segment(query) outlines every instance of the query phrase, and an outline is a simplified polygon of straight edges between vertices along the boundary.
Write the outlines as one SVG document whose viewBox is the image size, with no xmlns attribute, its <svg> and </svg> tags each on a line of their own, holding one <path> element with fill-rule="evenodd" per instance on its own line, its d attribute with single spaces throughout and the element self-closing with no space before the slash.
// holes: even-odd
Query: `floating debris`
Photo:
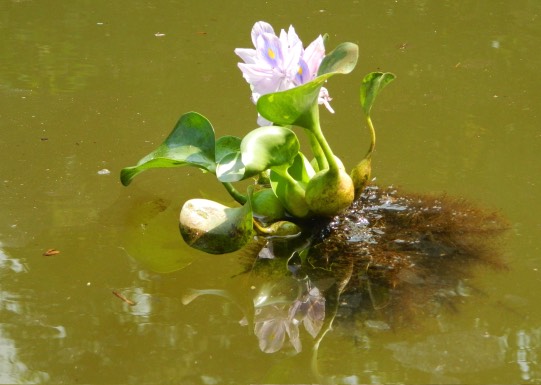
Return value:
<svg viewBox="0 0 541 385">
<path fill-rule="evenodd" d="M 60 254 L 60 251 L 56 249 L 49 249 L 42 254 L 44 256 L 52 256 Z"/>
<path fill-rule="evenodd" d="M 108 175 L 112 172 L 110 170 L 106 169 L 102 169 L 98 171 L 97 174 L 100 175 Z"/>
<path fill-rule="evenodd" d="M 135 306 L 136 304 L 137 303 L 125 297 L 124 295 L 117 291 L 113 290 L 112 293 L 114 295 L 118 298 L 122 300 L 122 301 L 126 303 L 130 306 Z"/>
</svg>

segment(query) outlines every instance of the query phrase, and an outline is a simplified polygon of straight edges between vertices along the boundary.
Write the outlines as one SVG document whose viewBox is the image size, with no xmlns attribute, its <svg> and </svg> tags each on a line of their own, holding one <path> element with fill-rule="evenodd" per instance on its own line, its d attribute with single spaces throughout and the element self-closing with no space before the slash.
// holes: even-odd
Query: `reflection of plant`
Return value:
<svg viewBox="0 0 541 385">
<path fill-rule="evenodd" d="M 319 334 L 325 318 L 325 298 L 317 287 L 313 286 L 308 278 L 301 287 L 297 296 L 293 301 L 285 299 L 277 300 L 271 296 L 271 291 L 276 288 L 276 284 L 263 287 L 254 300 L 255 313 L 254 322 L 254 331 L 259 340 L 260 349 L 264 352 L 271 353 L 278 351 L 283 347 L 286 332 L 290 342 L 297 352 L 301 351 L 301 342 L 299 336 L 299 324 L 302 322 L 307 332 L 314 338 Z"/>
<path fill-rule="evenodd" d="M 305 49 L 292 27 L 276 36 L 271 26 L 263 22 L 257 22 L 252 30 L 252 40 L 256 49 L 238 49 L 234 51 L 246 62 L 238 64 L 251 87 L 253 99 L 256 103 L 261 122 L 267 124 L 249 132 L 243 139 L 227 135 L 216 140 L 213 126 L 206 118 L 193 111 L 182 116 L 168 138 L 155 150 L 140 160 L 136 166 L 124 168 L 121 173 L 121 182 L 127 186 L 136 175 L 147 169 L 162 167 L 194 166 L 215 175 L 234 199 L 244 207 L 231 208 L 206 200 L 191 200 L 182 207 L 180 228 L 183 237 L 188 244 L 203 251 L 216 254 L 226 253 L 239 249 L 249 241 L 254 227 L 261 233 L 297 234 L 300 230 L 283 219 L 294 221 L 314 217 L 332 217 L 347 208 L 365 187 L 370 175 L 370 159 L 375 143 L 375 132 L 370 117 L 370 110 L 377 94 L 384 86 L 394 79 L 394 75 L 387 73 L 372 73 L 365 77 L 361 85 L 361 105 L 366 115 L 373 142 L 364 160 L 348 176 L 340 159 L 334 154 L 324 136 L 320 125 L 318 104 L 324 104 L 330 109 L 328 92 L 322 85 L 335 74 L 347 74 L 354 69 L 358 56 L 358 46 L 352 43 L 342 43 L 326 56 L 321 35 Z M 260 184 L 256 190 L 267 189 L 271 194 L 250 191 L 243 195 L 231 184 L 256 176 L 271 185 Z M 315 159 L 311 163 L 301 151 L 298 136 L 292 131 L 293 125 L 304 129 Z M 269 221 L 279 221 L 279 225 L 267 227 Z"/>
</svg>

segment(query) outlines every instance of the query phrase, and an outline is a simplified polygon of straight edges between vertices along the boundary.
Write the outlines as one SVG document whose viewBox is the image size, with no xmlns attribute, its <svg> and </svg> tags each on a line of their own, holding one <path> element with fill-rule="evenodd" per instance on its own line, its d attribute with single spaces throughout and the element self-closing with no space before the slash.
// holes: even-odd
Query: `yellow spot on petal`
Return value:
<svg viewBox="0 0 541 385">
<path fill-rule="evenodd" d="M 301 75 L 302 75 L 303 71 L 302 67 L 300 66 L 299 65 L 298 74 Z"/>
<path fill-rule="evenodd" d="M 268 56 L 272 59 L 274 60 L 276 55 L 275 55 L 274 51 L 270 48 L 268 48 Z"/>
</svg>

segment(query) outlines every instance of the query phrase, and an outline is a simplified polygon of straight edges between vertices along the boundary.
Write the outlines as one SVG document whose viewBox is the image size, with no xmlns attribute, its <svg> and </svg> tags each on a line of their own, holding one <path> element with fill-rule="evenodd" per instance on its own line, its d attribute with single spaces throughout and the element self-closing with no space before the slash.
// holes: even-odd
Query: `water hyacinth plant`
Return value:
<svg viewBox="0 0 541 385">
<path fill-rule="evenodd" d="M 135 165 L 121 170 L 121 181 L 126 186 L 141 172 L 154 168 L 193 166 L 214 176 L 238 203 L 234 208 L 206 199 L 190 199 L 181 208 L 179 225 L 181 234 L 188 245 L 211 254 L 230 253 L 250 244 L 240 256 L 248 279 L 252 303 L 238 300 L 226 290 L 215 289 L 193 290 L 182 299 L 185 306 L 203 294 L 218 296 L 235 304 L 242 314 L 240 324 L 251 328 L 262 352 L 269 353 L 284 351 L 299 353 L 307 343 L 300 341 L 311 337 L 311 366 L 319 384 L 335 381 L 320 368 L 318 356 L 323 339 L 346 314 L 353 316 L 354 324 L 384 330 L 399 327 L 416 317 L 428 320 L 439 319 L 439 312 L 446 304 L 452 308 L 468 294 L 469 269 L 481 265 L 504 268 L 495 240 L 508 227 L 499 216 L 477 208 L 462 200 L 396 192 L 395 188 L 383 189 L 371 184 L 371 162 L 377 135 L 370 115 L 377 96 L 395 77 L 392 73 L 371 72 L 361 80 L 359 98 L 371 139 L 366 155 L 348 172 L 340 159 L 329 146 L 320 123 L 319 109 L 322 104 L 333 114 L 327 82 L 335 75 L 352 73 L 358 58 L 358 46 L 352 43 L 342 43 L 326 54 L 325 37 L 319 36 L 305 48 L 292 26 L 278 35 L 268 23 L 260 21 L 253 26 L 251 36 L 254 48 L 239 48 L 234 51 L 243 61 L 237 65 L 250 87 L 252 100 L 256 107 L 258 125 L 241 138 L 227 135 L 218 138 L 210 121 L 198 112 L 184 113 L 164 142 Z M 308 143 L 311 154 L 302 153 L 300 137 Z M 237 182 L 255 180 L 243 191 L 239 191 Z M 160 265 L 160 272 L 174 270 Z"/>
<path fill-rule="evenodd" d="M 323 105 L 331 112 L 329 91 L 323 85 L 336 74 L 348 74 L 355 68 L 358 57 L 358 46 L 352 43 L 341 43 L 326 55 L 324 36 L 319 36 L 305 48 L 292 26 L 278 35 L 268 23 L 260 21 L 253 26 L 251 34 L 253 49 L 239 48 L 234 51 L 243 61 L 239 67 L 252 92 L 252 100 L 256 105 L 259 125 L 243 137 L 227 136 L 216 138 L 214 128 L 207 118 L 196 112 L 189 112 L 181 116 L 173 130 L 163 143 L 133 166 L 121 170 L 121 182 L 126 186 L 141 172 L 153 168 L 192 166 L 214 175 L 240 206 L 231 208 L 206 199 L 194 199 L 185 203 L 180 213 L 180 230 L 183 238 L 190 246 L 212 254 L 228 253 L 239 249 L 249 242 L 255 232 L 266 235 L 295 235 L 301 232 L 301 228 L 310 218 L 335 216 L 350 206 L 355 196 L 360 194 L 370 179 L 370 161 L 375 142 L 375 131 L 369 114 L 378 93 L 394 78 L 393 74 L 377 72 L 368 74 L 361 83 L 360 100 L 371 134 L 372 142 L 364 159 L 349 173 L 327 143 L 320 124 L 319 106 Z M 297 130 L 304 132 L 311 149 L 313 160 L 301 152 Z M 233 184 L 253 177 L 258 181 L 245 192 L 238 191 Z"/>
</svg>

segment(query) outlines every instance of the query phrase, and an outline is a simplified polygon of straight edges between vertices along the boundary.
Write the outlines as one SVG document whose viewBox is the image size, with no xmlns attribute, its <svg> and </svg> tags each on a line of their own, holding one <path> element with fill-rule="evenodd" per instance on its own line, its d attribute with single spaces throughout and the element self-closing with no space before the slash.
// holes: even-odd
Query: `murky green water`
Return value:
<svg viewBox="0 0 541 385">
<path fill-rule="evenodd" d="M 327 377 L 343 383 L 492 383 L 541 382 L 538 357 L 541 352 L 541 278 L 539 186 L 541 141 L 538 118 L 541 53 L 540 3 L 536 1 L 420 1 L 268 2 L 98 1 L 0 1 L 0 194 L 0 383 L 310 383 L 316 381 L 310 366 L 310 335 L 302 333 L 303 353 L 262 353 L 250 328 L 239 324 L 244 314 L 224 298 L 205 296 L 185 306 L 181 299 L 192 289 L 225 289 L 242 303 L 249 303 L 254 293 L 239 261 L 241 253 L 222 256 L 200 255 L 187 269 L 168 274 L 155 273 L 130 256 L 163 255 L 163 264 L 154 267 L 164 271 L 177 264 L 179 255 L 199 255 L 182 243 L 177 228 L 177 212 L 184 201 L 197 196 L 227 202 L 227 194 L 209 177 L 191 169 L 150 171 L 141 176 L 128 188 L 120 186 L 117 173 L 160 144 L 181 114 L 194 109 L 210 118 L 219 134 L 241 135 L 255 126 L 255 111 L 249 100 L 249 90 L 241 76 L 233 48 L 250 46 L 250 28 L 256 20 L 267 20 L 278 29 L 293 24 L 306 43 L 320 33 L 330 33 L 329 47 L 346 40 L 359 44 L 361 56 L 355 73 L 328 82 L 336 115 L 323 113 L 323 127 L 334 149 L 350 167 L 364 154 L 368 139 L 360 123 L 362 116 L 356 100 L 362 75 L 373 70 L 392 71 L 399 77 L 380 98 L 372 116 L 379 134 L 373 174 L 380 185 L 397 185 L 413 193 L 445 192 L 503 212 L 511 224 L 505 251 L 511 269 L 505 272 L 481 269 L 467 283 L 474 293 L 461 299 L 456 309 L 394 331 L 375 321 L 351 327 L 338 323 L 320 344 L 319 369 Z M 137 303 L 132 307 L 112 294 L 113 289 Z M 45 257 L 42 252 L 56 248 L 61 254 Z"/>
</svg>

